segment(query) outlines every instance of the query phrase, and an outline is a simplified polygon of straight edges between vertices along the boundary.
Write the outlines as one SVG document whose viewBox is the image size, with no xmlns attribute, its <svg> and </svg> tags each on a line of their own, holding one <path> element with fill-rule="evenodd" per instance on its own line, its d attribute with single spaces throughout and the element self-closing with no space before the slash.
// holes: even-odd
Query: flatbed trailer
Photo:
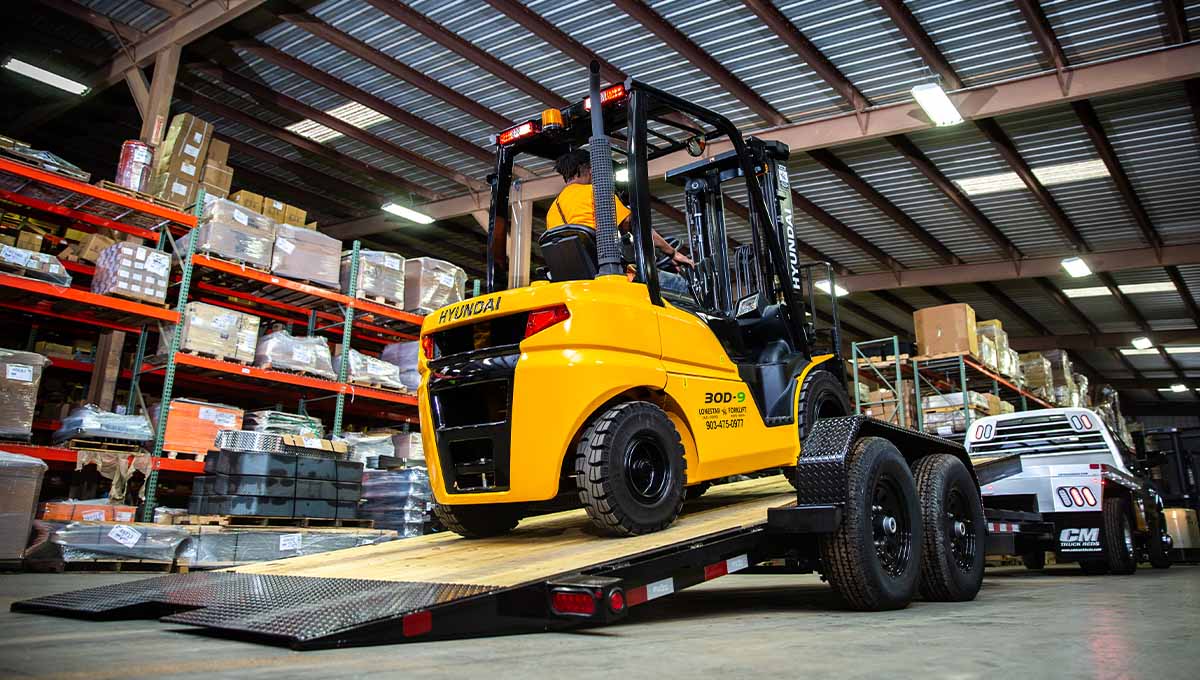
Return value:
<svg viewBox="0 0 1200 680">
<path fill-rule="evenodd" d="M 625 618 L 630 610 L 695 585 L 772 560 L 782 560 L 803 572 L 813 567 L 794 559 L 803 536 L 822 530 L 822 526 L 796 527 L 797 493 L 782 475 L 716 485 L 704 496 L 687 503 L 679 520 L 666 530 L 622 539 L 598 537 L 583 509 L 530 518 L 506 536 L 472 540 L 446 533 L 216 571 L 175 575 L 43 597 L 14 604 L 12 610 L 104 620 L 161 617 L 164 622 L 196 626 L 209 633 L 307 649 L 313 649 L 556 630 L 605 624 Z M 973 471 L 982 485 L 1021 470 L 1017 459 L 999 459 L 977 465 Z M 1000 547 L 1009 547 L 1020 521 L 1033 528 L 1038 517 L 1008 518 L 1012 525 L 994 535 Z"/>
</svg>

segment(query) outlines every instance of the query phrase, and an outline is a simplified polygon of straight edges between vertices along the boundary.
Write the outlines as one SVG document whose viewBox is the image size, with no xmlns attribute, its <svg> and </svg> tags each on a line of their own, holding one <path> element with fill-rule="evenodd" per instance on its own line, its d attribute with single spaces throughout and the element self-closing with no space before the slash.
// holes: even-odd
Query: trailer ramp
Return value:
<svg viewBox="0 0 1200 680">
<path fill-rule="evenodd" d="M 13 604 L 13 610 L 103 620 L 161 617 L 164 622 L 196 626 L 205 632 L 308 649 L 550 630 L 604 621 L 554 614 L 549 603 L 549 589 L 557 585 L 586 592 L 618 588 L 629 607 L 765 560 L 767 509 L 795 503 L 796 494 L 781 475 L 717 486 L 702 498 L 687 503 L 679 520 L 665 531 L 625 539 L 594 536 L 585 512 L 576 510 L 527 519 L 511 535 L 471 541 L 446 533 L 210 572 L 172 575 L 44 597 Z"/>
</svg>

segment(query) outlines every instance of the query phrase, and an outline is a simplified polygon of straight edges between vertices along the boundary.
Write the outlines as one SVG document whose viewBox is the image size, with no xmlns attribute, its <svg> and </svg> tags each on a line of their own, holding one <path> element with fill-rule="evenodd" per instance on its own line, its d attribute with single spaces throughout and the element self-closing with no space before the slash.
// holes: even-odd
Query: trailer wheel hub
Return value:
<svg viewBox="0 0 1200 680">
<path fill-rule="evenodd" d="M 966 536 L 966 526 L 964 522 L 960 521 L 954 521 L 953 528 L 955 536 L 960 538 Z"/>
</svg>

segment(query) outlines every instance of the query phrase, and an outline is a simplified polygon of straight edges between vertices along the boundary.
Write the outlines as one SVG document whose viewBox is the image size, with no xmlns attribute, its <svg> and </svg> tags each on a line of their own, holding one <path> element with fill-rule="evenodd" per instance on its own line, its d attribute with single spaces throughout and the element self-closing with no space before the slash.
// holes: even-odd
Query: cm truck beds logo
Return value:
<svg viewBox="0 0 1200 680">
<path fill-rule="evenodd" d="M 1099 528 L 1066 528 L 1061 530 L 1059 541 L 1062 552 L 1100 550 L 1099 537 Z"/>
<path fill-rule="evenodd" d="M 443 308 L 439 313 L 438 318 L 438 323 L 441 324 L 462 319 L 492 311 L 498 310 L 501 302 L 501 298 L 496 297 L 485 300 L 479 300 L 452 307 Z"/>
</svg>

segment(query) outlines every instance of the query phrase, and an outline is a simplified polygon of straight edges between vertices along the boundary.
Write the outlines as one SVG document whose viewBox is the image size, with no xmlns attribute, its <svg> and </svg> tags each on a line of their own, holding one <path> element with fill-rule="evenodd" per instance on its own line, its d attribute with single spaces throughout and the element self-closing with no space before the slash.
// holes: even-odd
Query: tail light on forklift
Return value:
<svg viewBox="0 0 1200 680">
<path fill-rule="evenodd" d="M 546 329 L 569 319 L 570 313 L 566 305 L 557 305 L 552 307 L 531 311 L 528 316 L 525 330 L 524 338 L 528 338 Z"/>
<path fill-rule="evenodd" d="M 426 360 L 432 360 L 434 357 L 434 341 L 432 335 L 426 335 L 421 337 L 420 344 Z"/>
<path fill-rule="evenodd" d="M 510 144 L 523 138 L 528 137 L 540 132 L 541 126 L 540 122 L 536 121 L 528 121 L 503 131 L 497 137 L 497 145 L 504 146 Z"/>
<path fill-rule="evenodd" d="M 601 91 L 600 95 L 601 105 L 605 105 L 611 102 L 620 100 L 626 97 L 627 93 L 624 84 L 616 84 L 608 87 Z M 590 96 L 584 99 L 584 106 L 585 110 L 590 112 L 591 108 Z"/>
</svg>

